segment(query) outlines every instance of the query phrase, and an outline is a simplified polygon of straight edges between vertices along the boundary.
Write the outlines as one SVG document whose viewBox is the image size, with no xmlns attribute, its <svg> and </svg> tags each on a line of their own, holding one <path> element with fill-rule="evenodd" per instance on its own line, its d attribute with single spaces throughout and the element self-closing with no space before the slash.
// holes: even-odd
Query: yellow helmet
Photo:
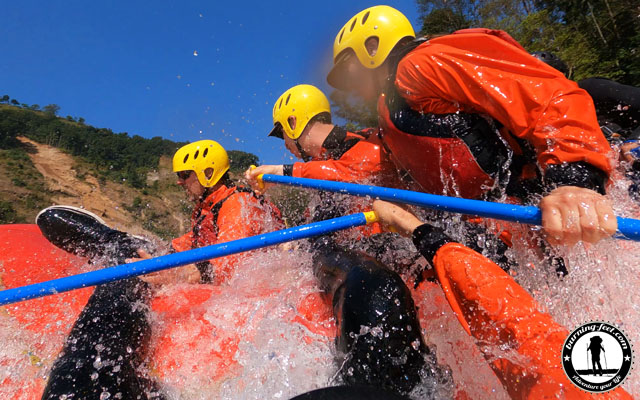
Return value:
<svg viewBox="0 0 640 400">
<path fill-rule="evenodd" d="M 309 121 L 314 117 L 322 113 L 330 113 L 330 104 L 323 92 L 314 86 L 305 84 L 301 84 L 293 87 L 284 92 L 277 100 L 273 109 L 273 119 L 274 127 L 268 136 L 282 137 L 282 130 L 289 137 L 294 140 L 299 138 Z M 294 117 L 296 121 L 294 129 L 290 124 L 289 118 Z"/>
<path fill-rule="evenodd" d="M 338 71 L 338 67 L 346 50 L 353 50 L 361 64 L 365 67 L 371 69 L 380 67 L 398 42 L 406 37 L 415 38 L 415 33 L 411 24 L 404 14 L 390 6 L 373 6 L 362 11 L 349 20 L 339 32 L 335 39 L 333 48 L 334 66 L 327 79 L 330 83 L 336 81 L 335 75 Z M 376 37 L 378 41 L 378 49 L 374 55 L 370 55 L 364 43 L 371 37 Z"/>
<path fill-rule="evenodd" d="M 185 145 L 176 152 L 173 158 L 173 172 L 188 171 L 194 171 L 201 185 L 205 187 L 213 187 L 229 169 L 229 161 L 227 153 L 223 147 L 218 143 L 212 140 L 203 140 Z M 213 169 L 213 173 L 208 179 L 204 171 L 210 168 Z"/>
</svg>

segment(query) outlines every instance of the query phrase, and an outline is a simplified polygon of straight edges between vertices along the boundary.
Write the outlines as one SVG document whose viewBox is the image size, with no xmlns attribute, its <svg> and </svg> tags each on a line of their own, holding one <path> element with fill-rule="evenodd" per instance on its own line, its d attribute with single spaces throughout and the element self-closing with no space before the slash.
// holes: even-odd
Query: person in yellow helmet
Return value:
<svg viewBox="0 0 640 400">
<path fill-rule="evenodd" d="M 406 171 L 428 192 L 472 198 L 492 197 L 491 190 L 499 187 L 525 202 L 539 199 L 547 240 L 553 244 L 571 245 L 579 241 L 595 242 L 614 233 L 617 226 L 610 201 L 604 195 L 606 182 L 611 168 L 608 156 L 610 148 L 598 125 L 593 104 L 588 94 L 556 70 L 532 56 L 505 32 L 480 28 L 463 30 L 430 39 L 416 39 L 411 23 L 402 13 L 388 6 L 374 6 L 354 15 L 339 31 L 334 42 L 334 66 L 326 78 L 333 87 L 370 99 L 378 97 L 378 112 L 384 144 L 388 147 L 397 166 Z M 488 116 L 494 129 L 477 128 L 485 123 Z"/>
<path fill-rule="evenodd" d="M 246 178 L 255 185 L 255 179 L 261 174 L 275 174 L 299 177 L 365 183 L 378 183 L 396 186 L 395 169 L 381 145 L 376 129 L 370 128 L 352 132 L 332 123 L 329 101 L 322 91 L 312 85 L 302 84 L 293 87 L 284 92 L 276 101 L 273 108 L 273 120 L 274 126 L 269 135 L 283 139 L 286 147 L 293 155 L 306 161 L 287 165 L 266 165 L 246 171 Z"/>
<path fill-rule="evenodd" d="M 256 179 L 261 174 L 271 174 L 361 183 L 375 183 L 390 186 L 398 187 L 400 183 L 393 164 L 382 146 L 377 134 L 377 129 L 370 128 L 353 132 L 332 123 L 329 100 L 321 90 L 309 84 L 301 84 L 290 88 L 277 98 L 273 107 L 273 128 L 268 136 L 284 139 L 285 146 L 294 156 L 305 161 L 286 165 L 265 165 L 246 171 L 245 176 L 254 188 L 258 186 Z M 350 199 L 346 208 L 333 197 L 323 200 L 323 206 L 316 210 L 326 218 L 364 210 L 364 201 Z M 380 228 L 377 224 L 360 228 L 359 232 L 365 235 L 380 233 Z"/>
<path fill-rule="evenodd" d="M 173 240 L 172 247 L 175 251 L 183 251 L 205 246 L 234 240 L 267 232 L 278 229 L 282 226 L 280 214 L 276 207 L 250 189 L 238 186 L 231 180 L 228 173 L 230 165 L 226 150 L 214 140 L 202 140 L 182 146 L 173 156 L 173 170 L 178 176 L 177 184 L 183 187 L 189 200 L 195 203 L 191 218 L 191 230 L 184 235 Z M 203 262 L 196 264 L 199 275 L 200 282 L 205 283 L 221 284 L 231 277 L 236 264 L 248 254 L 244 253 Z"/>
</svg>

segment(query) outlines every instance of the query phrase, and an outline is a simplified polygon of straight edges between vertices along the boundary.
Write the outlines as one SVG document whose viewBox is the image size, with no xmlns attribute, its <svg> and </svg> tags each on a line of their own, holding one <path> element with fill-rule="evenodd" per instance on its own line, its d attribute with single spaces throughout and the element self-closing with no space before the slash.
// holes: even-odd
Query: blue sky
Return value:
<svg viewBox="0 0 640 400">
<path fill-rule="evenodd" d="M 4 2 L 0 17 L 0 96 L 7 94 L 22 103 L 44 105 L 54 103 L 61 107 L 59 114 L 85 118 L 87 124 L 146 137 L 160 136 L 177 141 L 192 141 L 204 138 L 214 139 L 227 148 L 251 152 L 259 156 L 263 164 L 288 162 L 289 156 L 280 140 L 266 137 L 272 125 L 271 112 L 273 103 L 284 90 L 299 83 L 315 84 L 328 93 L 325 77 L 331 65 L 332 46 L 336 33 L 351 16 L 365 8 L 379 3 L 360 0 L 335 0 L 320 2 L 294 1 L 153 1 L 26 1 Z M 412 0 L 399 0 L 386 3 L 402 11 L 419 30 L 417 4 Z"/>
</svg>

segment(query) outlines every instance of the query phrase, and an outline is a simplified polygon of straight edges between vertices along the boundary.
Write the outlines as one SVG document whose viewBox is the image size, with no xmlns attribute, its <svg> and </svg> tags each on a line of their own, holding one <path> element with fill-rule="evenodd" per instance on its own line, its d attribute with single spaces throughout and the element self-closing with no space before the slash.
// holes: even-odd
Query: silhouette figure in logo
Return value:
<svg viewBox="0 0 640 400">
<path fill-rule="evenodd" d="M 597 373 L 596 368 L 596 364 L 598 367 L 600 376 L 604 375 L 603 374 L 603 370 L 600 361 L 600 351 L 605 352 L 604 348 L 602 346 L 602 338 L 596 335 L 590 338 L 590 343 L 587 349 L 589 351 L 591 351 L 591 355 L 593 370 L 594 377 Z"/>
</svg>

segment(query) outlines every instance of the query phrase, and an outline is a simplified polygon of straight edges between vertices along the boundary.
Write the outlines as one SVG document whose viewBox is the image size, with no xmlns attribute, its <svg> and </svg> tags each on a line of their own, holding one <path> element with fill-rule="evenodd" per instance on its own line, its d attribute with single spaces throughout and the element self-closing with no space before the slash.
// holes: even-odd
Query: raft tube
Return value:
<svg viewBox="0 0 640 400">
<path fill-rule="evenodd" d="M 41 398 L 50 399 L 73 395 L 98 398 L 108 393 L 112 396 L 119 393 L 126 398 L 162 398 L 156 382 L 141 373 L 141 360 L 147 356 L 150 332 L 147 308 L 165 316 L 181 316 L 194 317 L 185 308 L 197 308 L 198 302 L 219 295 L 222 288 L 209 285 L 190 285 L 179 290 L 181 296 L 153 296 L 145 283 L 137 278 L 98 286 L 87 302 L 91 289 L 85 292 L 84 302 L 86 306 L 78 316 L 81 307 L 67 319 L 67 323 L 76 320 L 52 368 Z M 395 389 L 405 393 L 419 381 L 417 371 L 424 362 L 422 356 L 425 348 L 420 336 L 414 309 L 398 312 L 398 307 L 414 307 L 409 292 L 401 279 L 373 261 L 355 254 L 339 253 L 318 258 L 318 262 L 337 266 L 344 273 L 333 295 L 333 302 L 320 293 L 305 296 L 289 322 L 300 325 L 313 335 L 337 339 L 357 372 L 344 380 L 350 383 L 384 386 L 381 382 L 398 379 L 402 381 Z M 35 226 L 27 228 L 37 238 L 31 243 L 41 243 L 45 237 L 67 252 L 114 262 L 134 255 L 138 245 L 145 241 L 107 227 L 100 219 L 81 210 L 64 207 L 56 207 L 43 211 L 37 218 L 43 233 L 39 234 Z M 173 367 L 185 357 L 184 351 L 173 353 L 175 336 L 170 329 L 164 331 L 151 354 L 154 361 L 154 376 L 158 378 L 171 374 Z M 226 379 L 240 367 L 234 357 L 233 334 L 232 341 L 225 344 L 223 353 L 205 360 L 217 364 L 213 369 L 221 372 L 213 379 Z M 375 334 L 361 334 L 361 326 L 380 329 L 391 329 L 390 323 L 396 323 L 401 336 L 395 354 L 387 351 L 393 347 L 393 339 L 380 344 Z M 391 356 L 410 356 L 415 353 L 414 359 L 407 371 L 400 369 L 398 377 L 390 366 Z M 55 261 L 46 266 L 47 271 L 63 272 L 68 264 Z M 340 334 L 336 335 L 330 303 L 340 315 Z M 207 341 L 215 331 L 196 329 L 199 333 L 194 341 Z M 85 265 L 86 260 L 55 249 L 58 253 Z M 28 252 L 12 258 L 29 264 Z M 26 302 L 21 304 L 45 303 L 54 296 Z M 191 321 L 192 326 L 208 322 L 203 318 L 196 318 Z M 407 320 L 390 322 L 395 314 L 405 316 Z M 358 313 L 356 309 L 373 305 L 369 312 Z M 235 335 L 235 344 L 248 337 Z M 368 350 L 372 346 L 383 350 L 374 352 Z M 30 315 L 35 321 L 38 315 Z"/>
</svg>

